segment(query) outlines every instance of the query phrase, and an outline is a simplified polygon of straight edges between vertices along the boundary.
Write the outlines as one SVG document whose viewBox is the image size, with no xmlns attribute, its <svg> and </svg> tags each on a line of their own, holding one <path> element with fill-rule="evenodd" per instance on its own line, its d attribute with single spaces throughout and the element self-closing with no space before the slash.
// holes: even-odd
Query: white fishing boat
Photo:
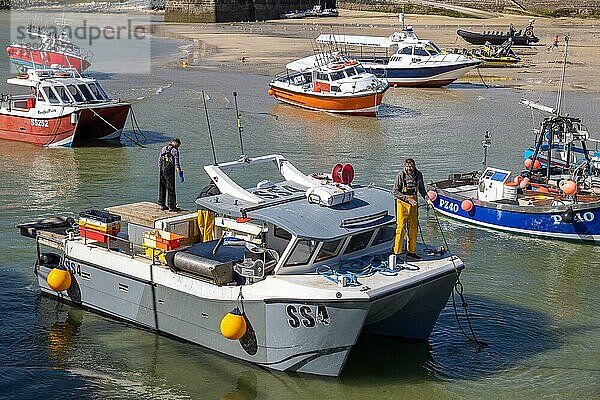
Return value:
<svg viewBox="0 0 600 400">
<path fill-rule="evenodd" d="M 361 331 L 424 341 L 428 338 L 464 266 L 460 259 L 442 249 L 435 251 L 420 246 L 421 260 L 409 263 L 389 257 L 396 227 L 394 198 L 388 190 L 372 186 L 351 185 L 353 171 L 350 166 L 337 165 L 331 174 L 304 175 L 280 154 L 206 165 L 205 169 L 222 194 L 197 199 L 198 206 L 216 213 L 215 233 L 219 240 L 193 244 L 197 213 L 169 214 L 150 202 L 108 208 L 111 213 L 87 212 L 79 218 L 79 233 L 69 230 L 73 221 L 49 220 L 20 225 L 22 234 L 37 238 L 38 250 L 35 272 L 43 293 L 156 331 L 196 343 L 218 352 L 271 369 L 332 376 L 338 376 Z M 244 181 L 244 188 L 230 176 L 243 170 L 255 175 L 269 165 L 281 174 L 283 182 Z M 176 230 L 186 245 L 162 253 L 154 247 Z M 39 253 L 40 245 L 52 245 L 59 253 Z M 117 233 L 121 222 L 128 222 L 128 236 Z M 157 236 L 156 228 L 172 231 Z"/>
<path fill-rule="evenodd" d="M 404 31 L 392 33 L 389 37 L 357 36 L 347 35 L 322 34 L 316 39 L 317 43 L 342 48 L 360 61 L 366 70 L 387 81 L 391 86 L 413 86 L 434 87 L 443 86 L 451 83 L 482 63 L 479 59 L 466 57 L 460 54 L 445 53 L 432 41 L 419 39 L 409 25 Z"/>
</svg>

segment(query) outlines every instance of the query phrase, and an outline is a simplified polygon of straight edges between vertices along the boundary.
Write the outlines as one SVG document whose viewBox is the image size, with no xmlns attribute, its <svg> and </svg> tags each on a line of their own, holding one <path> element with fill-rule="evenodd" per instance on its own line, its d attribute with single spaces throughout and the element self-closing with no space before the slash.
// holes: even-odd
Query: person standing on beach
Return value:
<svg viewBox="0 0 600 400">
<path fill-rule="evenodd" d="M 177 207 L 175 187 L 175 172 L 178 172 L 180 179 L 180 183 L 184 183 L 184 176 L 180 165 L 179 156 L 179 148 L 182 142 L 177 138 L 173 138 L 170 144 L 164 146 L 161 150 L 158 162 L 159 168 L 159 193 L 158 204 L 162 210 L 179 211 L 181 210 Z"/>
<path fill-rule="evenodd" d="M 411 158 L 406 158 L 404 165 L 404 169 L 398 173 L 395 179 L 392 193 L 396 199 L 396 215 L 397 223 L 395 240 L 393 249 L 393 253 L 397 255 L 402 253 L 402 249 L 405 235 L 407 234 L 406 256 L 416 260 L 422 258 L 416 254 L 416 249 L 418 229 L 418 205 L 417 194 L 420 194 L 431 206 L 431 201 L 428 197 L 425 188 L 423 175 L 416 167 L 415 161 Z"/>
</svg>

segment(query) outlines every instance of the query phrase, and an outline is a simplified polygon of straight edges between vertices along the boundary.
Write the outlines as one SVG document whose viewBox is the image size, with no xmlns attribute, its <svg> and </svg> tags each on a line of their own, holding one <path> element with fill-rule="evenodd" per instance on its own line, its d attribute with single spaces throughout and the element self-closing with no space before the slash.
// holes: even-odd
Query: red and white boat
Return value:
<svg viewBox="0 0 600 400">
<path fill-rule="evenodd" d="M 368 116 L 376 116 L 384 94 L 389 87 L 388 83 L 365 71 L 362 65 L 356 60 L 345 57 L 337 53 L 323 53 L 300 59 L 288 64 L 286 72 L 277 76 L 270 83 L 269 95 L 274 96 L 277 100 L 309 109 L 338 113 Z"/>
<path fill-rule="evenodd" d="M 110 140 L 118 140 L 127 118 L 130 107 L 129 103 L 111 100 L 96 79 L 81 76 L 75 68 L 68 69 L 29 69 L 27 74 L 7 79 L 8 84 L 28 88 L 30 93 L 22 95 L 3 95 L 0 99 L 0 139 L 19 141 L 45 146 L 70 146 L 84 141 L 101 139 Z"/>
<path fill-rule="evenodd" d="M 91 66 L 91 59 L 93 55 L 90 51 L 83 49 L 72 43 L 70 38 L 64 29 L 60 28 L 60 34 L 57 35 L 57 29 L 52 29 L 44 27 L 29 25 L 26 30 L 27 36 L 38 38 L 39 41 L 31 43 L 24 42 L 12 44 L 6 48 L 9 59 L 23 71 L 29 68 L 59 67 L 68 68 L 74 68 L 81 73 Z"/>
</svg>

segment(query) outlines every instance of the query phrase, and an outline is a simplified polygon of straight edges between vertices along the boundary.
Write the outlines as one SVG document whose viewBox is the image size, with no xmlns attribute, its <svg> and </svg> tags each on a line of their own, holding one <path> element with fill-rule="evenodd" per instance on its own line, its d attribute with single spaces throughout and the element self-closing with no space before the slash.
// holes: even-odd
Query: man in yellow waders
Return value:
<svg viewBox="0 0 600 400">
<path fill-rule="evenodd" d="M 407 257 L 414 259 L 422 258 L 416 254 L 416 248 L 418 232 L 418 207 L 417 194 L 420 194 L 430 204 L 431 202 L 427 196 L 422 173 L 416 169 L 415 161 L 411 158 L 407 158 L 404 165 L 404 169 L 396 176 L 392 193 L 396 199 L 396 211 L 397 225 L 393 253 L 397 255 L 402 253 L 403 243 L 408 224 Z"/>
<path fill-rule="evenodd" d="M 198 209 L 197 213 L 197 217 L 198 225 L 200 232 L 200 238 L 202 242 L 205 242 L 213 240 L 214 222 L 215 215 L 212 211 L 204 209 Z M 208 186 L 204 187 L 201 191 L 197 198 L 207 197 L 210 196 L 217 195 L 221 193 L 215 183 L 211 180 Z"/>
</svg>

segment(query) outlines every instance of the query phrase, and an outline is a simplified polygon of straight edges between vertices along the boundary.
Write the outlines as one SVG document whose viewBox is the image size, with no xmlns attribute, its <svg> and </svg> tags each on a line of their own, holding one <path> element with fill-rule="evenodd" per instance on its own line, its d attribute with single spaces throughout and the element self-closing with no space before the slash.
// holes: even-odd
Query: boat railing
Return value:
<svg viewBox="0 0 600 400">
<path fill-rule="evenodd" d="M 124 238 L 109 234 L 104 234 L 106 241 L 105 246 L 100 246 L 110 252 L 112 251 L 125 254 L 129 256 L 133 259 L 137 256 L 146 259 L 150 257 L 152 261 L 152 264 L 158 263 L 159 255 L 164 252 L 162 250 L 140 245 Z M 79 233 L 80 239 L 81 237 L 86 245 L 90 239 L 87 238 L 87 233 L 85 230 Z M 151 249 L 151 254 L 146 253 L 146 249 Z M 101 243 L 94 240 L 94 243 L 99 244 Z"/>
</svg>

